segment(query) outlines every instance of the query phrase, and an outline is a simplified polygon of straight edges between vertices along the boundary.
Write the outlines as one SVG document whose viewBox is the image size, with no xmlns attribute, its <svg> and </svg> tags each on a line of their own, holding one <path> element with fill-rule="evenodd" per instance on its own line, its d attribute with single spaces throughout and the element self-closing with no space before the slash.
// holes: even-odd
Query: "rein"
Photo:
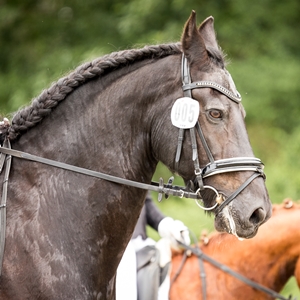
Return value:
<svg viewBox="0 0 300 300">
<path fill-rule="evenodd" d="M 177 240 L 177 243 L 181 245 L 186 251 L 193 254 L 198 257 L 200 270 L 200 277 L 202 280 L 202 284 L 203 288 L 202 293 L 203 300 L 206 300 L 206 277 L 204 268 L 203 261 L 206 261 L 215 267 L 232 276 L 250 286 L 255 289 L 265 293 L 275 299 L 286 300 L 292 300 L 292 295 L 289 296 L 289 298 L 286 298 L 280 294 L 256 282 L 251 280 L 244 276 L 233 270 L 227 266 L 215 260 L 211 257 L 202 252 L 202 251 L 195 243 L 195 247 L 192 247 L 181 242 Z M 172 281 L 173 284 L 179 275 L 178 271 Z M 186 255 L 183 259 L 183 264 L 186 260 Z M 181 270 L 183 266 L 181 263 L 180 270 Z M 296 300 L 296 298 L 293 299 Z"/>
<path fill-rule="evenodd" d="M 164 184 L 161 177 L 159 183 L 151 181 L 151 184 L 142 183 L 126 179 L 87 169 L 79 167 L 49 159 L 34 155 L 24 152 L 8 148 L 9 147 L 0 147 L 0 152 L 7 155 L 31 161 L 36 162 L 42 163 L 47 165 L 71 171 L 81 174 L 97 178 L 102 179 L 116 183 L 130 186 L 142 189 L 154 191 L 160 193 L 160 201 L 162 194 L 165 194 L 166 198 L 170 195 L 177 196 L 181 198 L 186 197 L 184 198 L 199 199 L 199 194 L 195 193 L 185 190 L 185 188 L 180 186 L 172 186 L 173 177 L 170 178 L 168 184 Z"/>
<path fill-rule="evenodd" d="M 6 225 L 6 207 L 7 197 L 8 179 L 10 171 L 11 163 L 11 155 L 6 155 L 2 153 L 0 155 L 0 173 L 1 173 L 6 162 L 5 172 L 3 182 L 2 191 L 2 195 L 0 205 L 0 276 L 2 273 L 2 265 L 4 254 L 5 241 Z M 10 142 L 7 138 L 4 142 L 4 146 L 5 146 L 10 148 Z"/>
<path fill-rule="evenodd" d="M 162 201 L 162 195 L 165 194 L 165 199 L 170 195 L 187 198 L 198 199 L 200 194 L 187 191 L 185 188 L 178 186 L 172 186 L 173 178 L 172 176 L 166 185 L 161 177 L 159 183 L 155 182 L 148 184 L 137 182 L 123 178 L 118 177 L 95 171 L 79 167 L 49 159 L 12 149 L 11 148 L 9 139 L 5 139 L 3 146 L 0 146 L 0 174 L 6 162 L 5 174 L 4 175 L 2 195 L 0 206 L 0 275 L 1 277 L 5 243 L 6 221 L 6 208 L 7 194 L 8 180 L 11 164 L 11 156 L 31 161 L 40 163 L 85 175 L 94 177 L 116 183 L 130 186 L 142 189 L 158 192 L 158 201 Z"/>
</svg>

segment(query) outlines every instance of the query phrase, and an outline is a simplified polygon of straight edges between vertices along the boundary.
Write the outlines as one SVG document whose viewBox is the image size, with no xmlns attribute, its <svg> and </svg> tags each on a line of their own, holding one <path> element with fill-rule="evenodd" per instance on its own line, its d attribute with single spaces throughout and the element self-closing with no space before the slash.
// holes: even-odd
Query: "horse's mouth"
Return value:
<svg viewBox="0 0 300 300">
<path fill-rule="evenodd" d="M 258 228 L 260 226 L 254 226 L 247 227 L 243 226 L 238 222 L 236 220 L 233 216 L 231 212 L 230 207 L 226 206 L 215 218 L 215 229 L 220 232 L 226 232 L 235 236 L 240 240 L 247 239 L 249 239 L 253 237 L 257 234 Z"/>
<path fill-rule="evenodd" d="M 257 234 L 259 226 L 264 223 L 268 220 L 271 214 L 266 210 L 261 207 L 256 208 L 254 205 L 253 210 L 248 217 L 244 216 L 236 207 L 234 208 L 234 201 L 227 204 L 221 210 L 217 211 L 215 209 L 209 210 L 214 207 L 214 205 L 222 203 L 217 201 L 218 194 L 223 196 L 223 192 L 218 191 L 216 197 L 216 192 L 206 188 L 201 193 L 202 198 L 205 199 L 204 204 L 208 212 L 215 212 L 215 229 L 220 232 L 226 232 L 235 236 L 239 239 L 249 239 L 253 237 Z M 186 187 L 189 191 L 193 191 L 197 190 L 198 186 L 197 182 L 195 180 L 186 182 Z M 251 209 L 250 206 L 246 208 Z M 223 201 L 225 200 L 222 196 Z"/>
</svg>

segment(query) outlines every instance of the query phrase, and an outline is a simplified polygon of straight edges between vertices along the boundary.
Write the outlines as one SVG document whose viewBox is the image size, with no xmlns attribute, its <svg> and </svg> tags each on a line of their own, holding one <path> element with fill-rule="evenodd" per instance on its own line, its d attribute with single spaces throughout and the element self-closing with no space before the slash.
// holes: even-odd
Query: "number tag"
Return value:
<svg viewBox="0 0 300 300">
<path fill-rule="evenodd" d="M 172 108 L 171 113 L 171 118 L 172 124 L 176 127 L 180 128 L 187 129 L 194 127 L 198 119 L 200 110 L 200 107 L 198 102 L 188 97 L 184 97 L 176 100 Z"/>
</svg>

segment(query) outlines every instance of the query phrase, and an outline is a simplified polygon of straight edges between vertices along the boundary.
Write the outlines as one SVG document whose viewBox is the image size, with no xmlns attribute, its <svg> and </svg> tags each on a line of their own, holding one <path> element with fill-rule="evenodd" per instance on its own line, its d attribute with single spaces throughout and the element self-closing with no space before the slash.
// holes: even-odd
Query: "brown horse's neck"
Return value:
<svg viewBox="0 0 300 300">
<path fill-rule="evenodd" d="M 274 217 L 270 219 L 270 224 L 267 224 L 260 229 L 262 232 L 257 235 L 263 245 L 261 248 L 256 250 L 257 254 L 260 251 L 265 260 L 260 262 L 262 271 L 265 275 L 262 274 L 262 282 L 275 290 L 280 291 L 291 276 L 295 275 L 300 266 L 299 264 L 300 250 L 300 231 L 299 227 L 300 211 L 300 207 L 295 205 L 290 208 L 274 207 Z M 300 285 L 300 277 L 297 277 L 298 283 Z M 258 239 L 255 243 L 259 243 Z"/>
<path fill-rule="evenodd" d="M 289 278 L 294 274 L 297 262 L 300 256 L 300 232 L 298 224 L 300 215 L 300 208 L 293 207 L 289 209 L 274 207 L 274 216 L 265 224 L 261 227 L 256 237 L 250 240 L 240 241 L 231 236 L 223 236 L 212 241 L 210 246 L 202 248 L 206 253 L 213 256 L 218 260 L 231 267 L 241 273 L 248 274 L 248 278 L 255 278 L 256 281 L 276 291 L 280 291 Z"/>
<path fill-rule="evenodd" d="M 249 240 L 240 241 L 228 234 L 216 234 L 212 235 L 207 245 L 202 245 L 201 248 L 205 253 L 216 260 L 248 278 L 277 292 L 281 290 L 291 276 L 295 275 L 300 286 L 300 246 L 299 242 L 300 238 L 299 220 L 300 216 L 300 207 L 294 204 L 293 208 L 274 207 L 274 216 L 265 224 L 259 230 L 257 236 Z M 262 292 L 255 290 L 228 274 L 206 263 L 205 266 L 208 299 L 269 299 L 267 295 Z M 171 300 L 181 299 L 175 297 L 175 293 L 180 293 L 180 287 L 185 285 L 190 294 L 188 299 L 192 300 L 201 299 L 202 291 L 201 283 L 199 277 L 198 257 L 192 256 L 187 261 L 182 273 L 175 283 L 171 291 Z M 173 273 L 178 267 L 180 257 L 173 258 Z"/>
</svg>

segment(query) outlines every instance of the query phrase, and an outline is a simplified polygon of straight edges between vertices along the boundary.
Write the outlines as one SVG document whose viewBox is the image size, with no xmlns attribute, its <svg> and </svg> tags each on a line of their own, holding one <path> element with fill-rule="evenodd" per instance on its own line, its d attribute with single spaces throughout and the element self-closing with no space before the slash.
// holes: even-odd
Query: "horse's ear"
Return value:
<svg viewBox="0 0 300 300">
<path fill-rule="evenodd" d="M 183 52 L 188 59 L 191 64 L 196 63 L 200 67 L 205 64 L 209 61 L 209 59 L 206 48 L 204 39 L 202 37 L 200 32 L 197 28 L 196 23 L 196 14 L 193 10 L 190 16 L 185 25 L 181 39 L 182 49 Z"/>
<path fill-rule="evenodd" d="M 211 16 L 209 17 L 203 21 L 199 27 L 199 32 L 200 34 L 204 40 L 206 47 L 211 47 L 217 49 L 219 49 L 214 28 L 214 18 Z"/>
</svg>

